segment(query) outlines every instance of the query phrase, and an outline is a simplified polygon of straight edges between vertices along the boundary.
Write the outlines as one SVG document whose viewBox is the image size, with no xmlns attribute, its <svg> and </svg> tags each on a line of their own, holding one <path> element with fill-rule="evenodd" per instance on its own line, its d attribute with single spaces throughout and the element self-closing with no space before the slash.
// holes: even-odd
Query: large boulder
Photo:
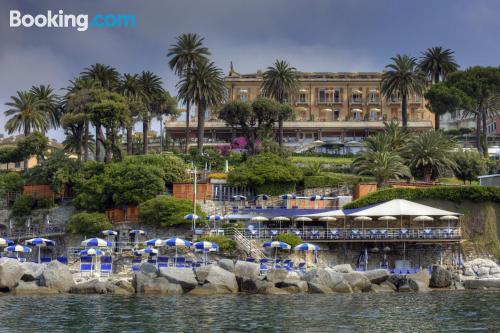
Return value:
<svg viewBox="0 0 500 333">
<path fill-rule="evenodd" d="M 32 262 L 26 262 L 21 265 L 24 267 L 24 273 L 21 279 L 22 280 L 28 282 L 38 280 L 40 279 L 43 272 L 46 266 L 43 264 L 36 263 Z"/>
<path fill-rule="evenodd" d="M 226 289 L 232 293 L 238 293 L 238 286 L 236 278 L 234 274 L 218 266 L 214 265 L 210 267 L 208 275 L 205 280 L 205 281 L 218 288 Z"/>
<path fill-rule="evenodd" d="M 267 280 L 275 284 L 278 283 L 282 282 L 287 279 L 288 275 L 288 271 L 284 269 L 278 269 L 272 268 L 267 271 L 266 276 L 266 280 Z"/>
<path fill-rule="evenodd" d="M 339 273 L 335 271 L 330 268 L 320 268 L 318 269 L 314 269 L 310 270 L 305 273 L 304 278 L 307 282 L 312 283 L 319 284 L 327 287 L 333 290 L 335 286 L 341 282 L 344 281 L 343 274 Z"/>
<path fill-rule="evenodd" d="M 160 277 L 165 277 L 170 283 L 179 284 L 186 292 L 191 290 L 195 288 L 198 284 L 196 277 L 192 269 L 181 268 L 171 267 L 164 267 L 159 269 Z"/>
<path fill-rule="evenodd" d="M 99 281 L 97 278 L 92 280 L 77 284 L 70 289 L 70 293 L 79 294 L 102 294 L 115 293 L 117 287 L 109 281 Z"/>
<path fill-rule="evenodd" d="M 349 264 L 341 264 L 332 267 L 333 271 L 340 273 L 350 273 L 354 271 L 351 265 Z"/>
<path fill-rule="evenodd" d="M 346 280 L 342 280 L 342 281 L 335 285 L 332 289 L 333 292 L 342 293 L 351 293 L 353 292 L 352 288 L 349 283 Z"/>
<path fill-rule="evenodd" d="M 32 281 L 26 282 L 22 280 L 21 279 L 16 287 L 12 292 L 17 295 L 43 295 L 59 293 L 57 292 L 59 291 L 45 287 L 43 287 L 39 286 L 36 281 Z"/>
<path fill-rule="evenodd" d="M 310 293 L 314 293 L 327 294 L 333 293 L 332 289 L 323 285 L 310 282 L 308 284 L 308 289 Z"/>
<path fill-rule="evenodd" d="M 235 265 L 234 261 L 230 259 L 222 259 L 218 261 L 218 265 L 222 268 L 232 273 L 234 273 Z"/>
<path fill-rule="evenodd" d="M 396 290 L 394 289 L 384 282 L 385 283 L 379 284 L 372 284 L 370 288 L 371 288 L 371 291 L 375 293 L 393 292 Z"/>
<path fill-rule="evenodd" d="M 368 279 L 372 284 L 380 284 L 388 279 L 389 275 L 390 275 L 388 270 L 384 269 L 376 269 L 374 270 L 370 270 L 363 273 Z"/>
<path fill-rule="evenodd" d="M 432 273 L 428 286 L 432 288 L 447 288 L 451 286 L 452 282 L 452 273 L 444 267 L 439 265 L 433 265 L 432 269 Z"/>
<path fill-rule="evenodd" d="M 464 285 L 465 289 L 500 289 L 500 279 L 475 279 L 473 280 L 468 280 L 464 281 Z"/>
<path fill-rule="evenodd" d="M 65 265 L 57 261 L 52 261 L 47 265 L 42 274 L 40 278 L 40 285 L 63 292 L 69 292 L 71 288 L 75 286 L 75 282 L 69 268 Z"/>
<path fill-rule="evenodd" d="M 243 292 L 257 292 L 257 281 L 259 281 L 260 266 L 259 264 L 242 261 L 237 261 L 235 265 L 234 273 L 239 287 L 239 290 Z"/>
<path fill-rule="evenodd" d="M 273 295 L 285 295 L 290 294 L 287 290 L 278 288 L 271 282 L 263 280 L 257 280 L 255 281 L 256 287 L 256 292 L 260 294 Z"/>
<path fill-rule="evenodd" d="M 485 278 L 492 274 L 496 275 L 498 273 L 494 273 L 498 270 L 498 266 L 494 261 L 487 259 L 478 258 L 464 263 L 464 275 L 469 276 L 477 276 Z M 493 268 L 493 274 L 492 272 Z"/>
<path fill-rule="evenodd" d="M 183 293 L 183 289 L 181 285 L 176 283 L 171 283 L 167 278 L 163 277 L 158 277 L 149 280 L 145 282 L 143 287 L 145 294 L 164 295 L 179 295 Z"/>
<path fill-rule="evenodd" d="M 285 279 L 285 280 L 276 284 L 276 287 L 285 289 L 288 291 L 303 292 L 307 292 L 308 290 L 308 282 L 300 280 L 293 279 L 287 280 L 289 279 Z"/>
<path fill-rule="evenodd" d="M 114 281 L 114 285 L 121 289 L 125 290 L 128 293 L 134 293 L 135 291 L 135 289 L 133 285 L 129 280 L 124 279 L 121 279 Z"/>
<path fill-rule="evenodd" d="M 213 283 L 207 283 L 201 286 L 198 286 L 190 291 L 188 294 L 190 295 L 199 296 L 205 296 L 223 294 L 229 294 L 232 292 L 231 291 L 224 287 L 212 284 Z"/>
<path fill-rule="evenodd" d="M 343 278 L 348 282 L 351 287 L 353 291 L 369 291 L 370 289 L 371 283 L 370 281 L 363 273 L 359 272 L 350 272 L 352 273 L 348 273 L 342 274 Z"/>
<path fill-rule="evenodd" d="M 158 275 L 158 270 L 156 266 L 152 264 L 148 263 L 144 263 L 140 265 L 139 271 L 148 276 L 152 278 L 157 277 Z"/>
<path fill-rule="evenodd" d="M 25 270 L 21 263 L 19 263 L 16 259 L 6 258 L 0 258 L 0 291 L 9 291 L 16 287 L 24 274 Z"/>
</svg>

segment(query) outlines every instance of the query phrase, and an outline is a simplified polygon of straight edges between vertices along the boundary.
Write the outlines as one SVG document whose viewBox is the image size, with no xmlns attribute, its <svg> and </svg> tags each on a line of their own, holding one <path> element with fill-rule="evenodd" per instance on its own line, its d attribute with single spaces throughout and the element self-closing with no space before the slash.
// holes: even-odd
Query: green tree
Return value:
<svg viewBox="0 0 500 333">
<path fill-rule="evenodd" d="M 8 169 L 8 164 L 11 163 L 19 162 L 23 160 L 24 156 L 21 155 L 20 152 L 15 145 L 6 145 L 0 147 L 0 163 L 4 163 L 7 164 L 7 171 Z"/>
<path fill-rule="evenodd" d="M 368 150 L 360 153 L 353 162 L 353 168 L 356 173 L 360 175 L 370 175 L 375 177 L 377 181 L 377 187 L 381 188 L 391 179 L 398 179 L 411 176 L 409 168 L 404 163 L 404 159 L 394 151 L 386 149 L 384 150 Z"/>
<path fill-rule="evenodd" d="M 282 194 L 283 188 L 294 189 L 296 183 L 302 179 L 302 174 L 299 168 L 295 166 L 292 162 L 277 155 L 270 153 L 261 153 L 250 157 L 243 163 L 230 172 L 228 176 L 228 180 L 232 185 L 244 187 L 252 186 L 258 190 L 266 187 L 267 190 L 260 192 L 272 195 Z"/>
<path fill-rule="evenodd" d="M 133 130 L 133 126 L 137 119 L 139 115 L 147 111 L 144 104 L 142 103 L 141 94 L 141 87 L 139 78 L 139 74 L 133 74 L 125 73 L 120 80 L 120 84 L 118 90 L 121 94 L 127 98 L 129 102 L 129 115 L 130 121 L 126 129 L 127 147 L 127 154 L 132 156 L 133 152 L 133 140 L 132 136 Z"/>
<path fill-rule="evenodd" d="M 17 142 L 17 146 L 18 154 L 26 159 L 33 155 L 37 157 L 38 164 L 42 163 L 44 159 L 44 153 L 48 146 L 48 139 L 42 134 L 38 132 L 34 132 L 23 138 Z"/>
<path fill-rule="evenodd" d="M 70 233 L 89 236 L 98 236 L 100 233 L 100 231 L 110 229 L 113 227 L 111 223 L 108 219 L 105 214 L 96 212 L 80 212 L 72 215 L 69 219 L 67 228 Z"/>
<path fill-rule="evenodd" d="M 9 192 L 20 192 L 22 189 L 23 184 L 24 186 L 24 180 L 22 176 L 18 173 L 16 172 L 6 172 L 8 173 L 4 173 L 0 174 L 0 192 L 4 191 Z"/>
<path fill-rule="evenodd" d="M 288 102 L 297 91 L 299 86 L 297 77 L 296 68 L 291 66 L 285 60 L 276 60 L 274 66 L 268 67 L 263 76 L 263 80 L 261 88 L 264 96 L 273 98 L 281 104 Z M 282 146 L 283 140 L 283 123 L 291 114 L 288 108 L 283 108 L 279 114 L 278 118 L 279 136 L 279 145 Z"/>
<path fill-rule="evenodd" d="M 441 174 L 446 171 L 455 169 L 456 164 L 453 158 L 453 151 L 455 148 L 455 142 L 447 136 L 442 131 L 427 131 L 425 132 L 414 135 L 409 142 L 408 147 L 408 156 L 407 163 L 414 174 L 422 174 L 424 181 L 430 181 L 432 177 Z"/>
<path fill-rule="evenodd" d="M 163 228 L 181 224 L 191 224 L 189 220 L 184 219 L 184 216 L 193 212 L 193 205 L 192 201 L 179 199 L 171 196 L 161 195 L 146 201 L 139 205 L 139 219 L 144 224 Z M 203 220 L 204 214 L 199 205 L 197 205 L 197 213 Z"/>
<path fill-rule="evenodd" d="M 180 78 L 185 77 L 190 75 L 191 71 L 195 64 L 208 61 L 208 57 L 210 54 L 208 48 L 204 47 L 203 44 L 204 39 L 194 33 L 188 33 L 186 34 L 182 34 L 177 37 L 175 44 L 171 45 L 171 47 L 168 51 L 167 57 L 170 57 L 169 66 Z M 195 99 L 191 96 L 186 96 L 186 98 L 182 99 L 186 106 L 186 131 L 185 137 L 186 141 L 185 152 L 188 153 L 189 135 L 190 107 L 191 102 Z M 186 78 L 188 82 L 190 78 Z"/>
<path fill-rule="evenodd" d="M 30 215 L 32 211 L 35 207 L 36 203 L 32 196 L 24 195 L 21 195 L 17 196 L 11 208 L 11 216 L 16 217 L 25 217 Z"/>
<path fill-rule="evenodd" d="M 141 115 L 143 126 L 143 154 L 148 154 L 148 143 L 149 126 L 151 121 L 151 117 L 155 112 L 157 110 L 158 102 L 162 97 L 164 93 L 164 89 L 162 87 L 162 82 L 160 77 L 149 71 L 143 71 L 139 77 L 140 91 L 141 99 L 145 107 Z"/>
<path fill-rule="evenodd" d="M 456 177 L 464 182 L 464 185 L 468 180 L 470 184 L 472 181 L 476 181 L 478 176 L 483 175 L 487 172 L 487 167 L 486 169 L 487 162 L 482 156 L 481 154 L 475 151 L 465 150 L 461 149 L 453 154 L 453 158 L 456 164 L 456 168 L 454 169 L 454 173 Z"/>
<path fill-rule="evenodd" d="M 49 85 L 40 85 L 38 86 L 34 86 L 30 89 L 30 93 L 34 95 L 36 99 L 40 102 L 40 109 L 45 113 L 51 127 L 57 129 L 59 125 L 59 120 L 60 116 L 59 109 L 60 97 L 54 93 L 54 89 Z"/>
<path fill-rule="evenodd" d="M 143 165 L 157 167 L 163 170 L 163 178 L 166 185 L 168 186 L 175 182 L 185 182 L 189 181 L 190 177 L 187 171 L 187 164 L 183 160 L 178 157 L 173 155 L 159 154 L 151 155 L 133 156 L 128 156 L 124 159 L 124 163 L 132 166 L 135 165 Z"/>
<path fill-rule="evenodd" d="M 384 122 L 384 133 L 386 134 L 385 138 L 389 140 L 388 141 L 389 149 L 398 153 L 403 153 L 406 148 L 410 135 L 406 128 L 401 127 L 398 121 L 391 121 L 390 123 Z"/>
<path fill-rule="evenodd" d="M 428 102 L 428 107 L 435 115 L 435 128 L 439 130 L 439 116 L 449 112 L 457 111 L 461 105 L 464 105 L 463 101 L 466 97 L 463 92 L 455 87 L 451 87 L 447 84 L 442 82 L 441 83 L 437 83 L 431 86 L 424 95 Z"/>
<path fill-rule="evenodd" d="M 203 152 L 205 118 L 205 114 L 208 107 L 215 107 L 224 101 L 226 88 L 225 88 L 222 71 L 211 62 L 205 62 L 197 62 L 194 67 L 180 80 L 177 86 L 179 91 L 178 94 L 180 99 L 189 102 L 193 102 L 197 105 L 198 111 L 197 122 L 197 135 L 198 139 L 197 146 L 199 153 Z"/>
<path fill-rule="evenodd" d="M 408 97 L 413 94 L 422 94 L 425 86 L 425 74 L 418 69 L 416 59 L 407 55 L 402 55 L 398 54 L 390 59 L 394 62 L 386 66 L 387 71 L 383 73 L 381 90 L 386 98 L 396 95 L 401 96 L 402 106 L 402 123 L 403 127 L 407 127 L 408 118 L 407 111 Z"/>
<path fill-rule="evenodd" d="M 419 67 L 429 78 L 435 84 L 445 79 L 448 74 L 458 70 L 459 66 L 455 61 L 453 51 L 439 46 L 430 48 L 423 52 L 419 62 Z M 435 114 L 435 129 L 439 129 L 439 118 L 441 114 L 435 112 L 431 109 Z"/>
</svg>

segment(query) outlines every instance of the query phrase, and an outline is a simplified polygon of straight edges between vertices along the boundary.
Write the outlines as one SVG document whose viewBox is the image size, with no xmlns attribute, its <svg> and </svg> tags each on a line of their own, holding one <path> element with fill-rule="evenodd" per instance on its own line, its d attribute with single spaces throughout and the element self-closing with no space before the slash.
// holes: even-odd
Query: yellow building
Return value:
<svg viewBox="0 0 500 333">
<path fill-rule="evenodd" d="M 343 144 L 350 143 L 354 145 L 360 142 L 371 133 L 381 130 L 384 126 L 383 121 L 401 120 L 401 101 L 398 95 L 387 99 L 381 95 L 381 81 L 383 72 L 353 72 L 349 73 L 339 72 L 299 72 L 300 89 L 297 95 L 288 97 L 288 102 L 295 108 L 295 117 L 284 123 L 284 143 L 293 148 L 320 140 L 326 143 Z M 261 84 L 264 76 L 261 71 L 251 74 L 238 74 L 232 67 L 225 79 L 229 101 L 237 100 L 252 101 L 261 96 Z M 426 108 L 426 104 L 421 95 L 409 96 L 408 107 L 408 127 L 413 130 L 425 130 L 433 127 L 433 115 Z M 243 134 L 226 127 L 223 121 L 217 119 L 216 114 L 208 112 L 207 116 L 205 140 L 207 144 L 221 144 Z M 175 121 L 166 124 L 169 133 L 174 139 L 184 137 L 185 121 Z M 193 117 L 190 127 L 192 137 L 191 142 L 195 141 L 197 120 Z"/>
</svg>

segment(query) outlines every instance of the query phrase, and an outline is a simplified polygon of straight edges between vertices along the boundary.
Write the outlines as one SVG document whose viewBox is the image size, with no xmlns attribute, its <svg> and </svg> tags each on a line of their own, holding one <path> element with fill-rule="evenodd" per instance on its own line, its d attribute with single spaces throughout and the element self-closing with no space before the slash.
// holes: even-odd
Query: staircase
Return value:
<svg viewBox="0 0 500 333">
<path fill-rule="evenodd" d="M 251 240 L 246 237 L 238 230 L 234 230 L 232 237 L 237 244 L 237 248 L 247 254 L 247 256 L 254 258 L 257 260 L 265 258 L 265 255 L 261 249 L 260 244 L 253 240 Z"/>
</svg>

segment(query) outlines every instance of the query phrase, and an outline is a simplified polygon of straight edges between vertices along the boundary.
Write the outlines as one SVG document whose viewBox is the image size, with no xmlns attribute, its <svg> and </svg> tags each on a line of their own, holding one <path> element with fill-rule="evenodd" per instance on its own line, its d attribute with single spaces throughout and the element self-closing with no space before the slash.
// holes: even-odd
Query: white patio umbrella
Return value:
<svg viewBox="0 0 500 333">
<path fill-rule="evenodd" d="M 392 221 L 397 220 L 397 218 L 393 216 L 383 216 L 378 218 L 379 221 L 386 221 L 386 227 L 388 230 L 388 221 Z"/>
<path fill-rule="evenodd" d="M 290 221 L 290 218 L 283 216 L 276 216 L 278 217 L 274 217 L 270 220 L 274 221 L 278 221 L 280 224 L 280 231 L 281 229 L 281 225 L 283 221 Z"/>
<path fill-rule="evenodd" d="M 303 217 L 298 217 L 294 219 L 295 221 L 302 222 L 311 222 L 312 220 L 312 219 L 308 217 L 302 216 Z"/>
<path fill-rule="evenodd" d="M 418 216 L 413 219 L 413 221 L 420 222 L 422 222 L 422 227 L 425 227 L 425 222 L 429 222 L 434 220 L 432 217 L 428 216 L 427 216 L 421 215 L 423 216 Z"/>
<path fill-rule="evenodd" d="M 362 229 L 364 229 L 364 222 L 371 221 L 372 221 L 372 218 L 367 216 L 359 216 L 354 218 L 355 221 L 361 221 L 362 223 Z"/>
<path fill-rule="evenodd" d="M 261 224 L 262 222 L 266 222 L 270 220 L 266 217 L 262 216 L 254 216 L 256 217 L 252 217 L 251 220 L 253 222 L 257 222 L 259 227 L 259 236 L 260 238 L 260 234 Z"/>
<path fill-rule="evenodd" d="M 325 216 L 321 217 L 317 220 L 324 222 L 333 222 L 337 220 L 337 218 L 330 216 Z"/>
<path fill-rule="evenodd" d="M 450 215 L 446 215 L 441 217 L 438 219 L 443 220 L 447 220 L 448 222 L 448 228 L 450 228 L 450 221 L 456 221 L 460 219 L 456 216 Z"/>
</svg>

